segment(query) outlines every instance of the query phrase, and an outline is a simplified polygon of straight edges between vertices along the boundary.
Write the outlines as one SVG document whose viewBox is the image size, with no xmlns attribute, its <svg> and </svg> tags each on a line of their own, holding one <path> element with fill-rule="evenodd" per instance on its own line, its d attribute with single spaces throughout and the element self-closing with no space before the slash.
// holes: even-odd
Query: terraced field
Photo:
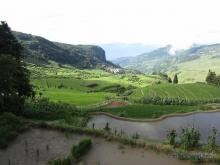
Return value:
<svg viewBox="0 0 220 165">
<path fill-rule="evenodd" d="M 47 66 L 43 66 L 39 67 L 29 63 L 28 67 L 31 72 L 31 81 L 35 88 L 38 94 L 39 94 L 50 99 L 50 101 L 68 103 L 76 105 L 88 105 L 101 103 L 107 99 L 112 98 L 118 98 L 117 93 L 118 88 L 128 88 L 130 85 L 133 88 L 137 88 L 142 87 L 153 84 L 153 82 L 160 78 L 157 76 L 148 76 L 141 74 L 128 73 L 120 74 L 114 74 L 101 70 L 96 69 L 94 70 L 81 70 L 68 66 L 59 66 L 55 63 L 51 63 L 51 64 Z"/>
<path fill-rule="evenodd" d="M 147 119 L 158 118 L 162 116 L 162 115 L 166 115 L 174 113 L 185 113 L 195 111 L 199 109 L 199 107 L 198 106 L 194 106 L 176 105 L 162 105 L 164 106 L 158 105 L 153 105 L 148 104 L 144 105 L 131 105 L 119 107 L 111 108 L 104 109 L 104 111 L 117 116 L 124 117 L 140 119 L 144 119 L 149 118 Z"/>
<path fill-rule="evenodd" d="M 220 88 L 215 86 L 209 85 L 202 83 L 196 83 L 192 84 L 166 84 L 154 85 L 138 89 L 136 91 L 131 97 L 135 99 L 145 96 L 151 97 L 160 96 L 158 97 L 181 98 L 195 100 L 203 100 L 207 99 L 220 98 Z"/>
<path fill-rule="evenodd" d="M 40 78 L 36 79 L 32 79 L 32 83 L 36 86 L 38 92 L 42 94 L 44 98 L 45 97 L 46 97 L 50 99 L 50 101 L 68 103 L 76 105 L 87 105 L 100 103 L 104 101 L 107 97 L 116 97 L 114 93 L 106 92 L 91 92 L 97 90 L 98 91 L 108 85 L 112 85 L 109 83 L 105 83 L 101 81 L 86 81 L 80 80 L 73 78 L 65 79 L 67 78 L 46 78 L 48 79 L 43 78 Z"/>
</svg>

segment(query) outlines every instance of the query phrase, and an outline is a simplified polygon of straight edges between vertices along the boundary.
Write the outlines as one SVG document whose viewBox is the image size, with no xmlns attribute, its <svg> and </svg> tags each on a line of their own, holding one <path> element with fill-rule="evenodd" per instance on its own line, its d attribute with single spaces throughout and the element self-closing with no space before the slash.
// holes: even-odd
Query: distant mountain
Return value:
<svg viewBox="0 0 220 165">
<path fill-rule="evenodd" d="M 169 52 L 171 48 L 171 47 L 169 44 L 168 46 L 160 48 L 157 49 L 150 52 L 141 54 L 135 57 L 124 57 L 113 60 L 111 61 L 114 63 L 126 68 L 140 70 L 138 71 L 149 73 L 151 73 L 159 70 L 156 69 L 155 66 L 162 61 L 168 60 L 171 56 Z"/>
<path fill-rule="evenodd" d="M 31 63 L 38 64 L 38 65 L 47 64 L 49 60 L 51 60 L 61 64 L 68 64 L 74 66 L 74 67 L 83 69 L 86 68 L 95 68 L 99 67 L 108 66 L 115 67 L 115 65 L 110 62 L 106 60 L 105 53 L 104 49 L 98 46 L 90 45 L 73 45 L 55 42 L 50 41 L 42 37 L 32 35 L 19 32 L 13 32 L 16 37 L 22 44 L 24 48 L 23 55 L 24 53 L 25 59 L 25 60 Z"/>
<path fill-rule="evenodd" d="M 103 44 L 99 45 L 106 51 L 106 57 L 108 60 L 112 60 L 118 58 L 130 56 L 135 56 L 144 52 L 149 52 L 161 46 L 155 45 L 146 45 L 138 43 L 127 44 L 121 43 L 112 43 L 110 44 Z"/>
<path fill-rule="evenodd" d="M 209 69 L 213 70 L 220 74 L 220 44 L 214 44 L 210 45 L 195 45 L 190 48 L 186 50 L 177 50 L 174 56 L 170 51 L 172 47 L 171 45 L 161 48 L 155 50 L 150 52 L 139 55 L 135 57 L 125 57 L 113 60 L 113 63 L 118 64 L 123 67 L 131 69 L 135 69 L 145 73 L 151 74 L 153 73 L 164 72 L 170 74 L 171 76 L 175 73 L 178 73 L 179 79 L 180 77 L 180 82 L 185 83 L 189 82 L 204 81 L 207 73 Z"/>
</svg>

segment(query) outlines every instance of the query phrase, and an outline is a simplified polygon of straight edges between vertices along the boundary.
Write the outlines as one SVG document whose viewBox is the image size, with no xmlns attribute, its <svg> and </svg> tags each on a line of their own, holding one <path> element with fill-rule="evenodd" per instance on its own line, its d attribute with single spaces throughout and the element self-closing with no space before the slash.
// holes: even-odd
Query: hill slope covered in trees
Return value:
<svg viewBox="0 0 220 165">
<path fill-rule="evenodd" d="M 108 66 L 115 67 L 111 62 L 107 61 L 105 56 L 105 52 L 101 47 L 92 45 L 73 45 L 55 42 L 50 41 L 42 37 L 32 35 L 19 32 L 13 32 L 13 33 L 16 37 L 22 44 L 24 48 L 23 55 L 25 56 L 25 60 L 28 62 L 40 65 L 45 64 L 47 64 L 49 60 L 51 60 L 61 64 L 68 64 L 81 69 L 89 68 L 93 68 L 108 67 Z"/>
</svg>

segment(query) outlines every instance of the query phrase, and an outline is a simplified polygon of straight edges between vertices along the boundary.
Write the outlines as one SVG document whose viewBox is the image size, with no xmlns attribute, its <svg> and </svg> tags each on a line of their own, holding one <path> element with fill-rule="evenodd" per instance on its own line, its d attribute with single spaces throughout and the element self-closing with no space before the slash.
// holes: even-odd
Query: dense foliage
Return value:
<svg viewBox="0 0 220 165">
<path fill-rule="evenodd" d="M 73 105 L 68 104 L 59 102 L 59 103 L 50 102 L 47 98 L 37 98 L 33 100 L 26 100 L 25 105 L 25 107 L 22 113 L 23 116 L 30 119 L 40 120 L 53 121 L 55 120 L 62 124 L 66 124 L 78 127 L 82 127 L 86 126 L 87 120 L 88 122 L 89 117 L 86 111 L 77 110 L 77 108 Z"/>
<path fill-rule="evenodd" d="M 173 130 L 169 130 L 167 136 L 168 141 L 170 145 L 175 145 L 176 141 L 177 134 L 175 129 L 171 129 Z"/>
<path fill-rule="evenodd" d="M 212 129 L 212 133 L 208 138 L 208 147 L 210 151 L 211 149 L 211 151 L 215 150 L 217 146 L 216 142 L 217 134 L 217 130 L 214 126 Z"/>
<path fill-rule="evenodd" d="M 174 76 L 173 82 L 174 84 L 178 84 L 178 77 L 176 73 Z"/>
<path fill-rule="evenodd" d="M 181 142 L 182 147 L 187 150 L 188 149 L 197 147 L 199 143 L 200 138 L 200 134 L 198 130 L 194 128 L 188 129 L 190 128 L 184 128 L 186 129 L 182 129 Z"/>
<path fill-rule="evenodd" d="M 10 113 L 6 113 L 6 112 L 1 115 L 0 116 L 0 148 L 8 147 L 7 146 L 9 141 L 15 138 L 18 134 L 21 131 L 25 128 L 25 124 L 24 123 L 21 119 Z"/>
<path fill-rule="evenodd" d="M 209 84 L 211 84 L 215 85 L 220 86 L 220 75 L 215 75 L 217 74 L 213 71 L 209 70 L 208 74 L 206 78 L 206 82 Z"/>
<path fill-rule="evenodd" d="M 6 111 L 11 112 L 18 113 L 21 111 L 25 98 L 28 97 L 33 96 L 34 93 L 32 87 L 29 82 L 29 73 L 27 69 L 26 70 L 25 65 L 22 61 L 21 56 L 22 47 L 13 35 L 11 31 L 6 22 L 1 22 L 0 27 L 0 81 L 0 111 L 2 112 Z"/>
</svg>

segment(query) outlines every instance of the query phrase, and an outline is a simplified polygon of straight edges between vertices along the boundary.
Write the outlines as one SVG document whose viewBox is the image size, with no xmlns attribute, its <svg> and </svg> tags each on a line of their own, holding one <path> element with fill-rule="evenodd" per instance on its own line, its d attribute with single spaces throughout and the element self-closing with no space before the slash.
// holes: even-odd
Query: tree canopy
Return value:
<svg viewBox="0 0 220 165">
<path fill-rule="evenodd" d="M 220 75 L 217 76 L 215 72 L 210 70 L 209 71 L 207 75 L 206 80 L 206 82 L 209 84 L 219 85 L 218 86 L 220 85 Z"/>
<path fill-rule="evenodd" d="M 32 85 L 30 85 L 29 77 L 29 73 L 27 69 L 26 69 L 21 57 L 22 47 L 21 45 L 13 35 L 11 31 L 11 30 L 6 22 L 1 22 L 0 25 L 0 112 L 8 111 L 17 113 L 20 112 L 24 103 L 25 98 L 28 97 L 32 96 L 34 94 L 33 90 Z"/>
<path fill-rule="evenodd" d="M 178 77 L 176 73 L 174 76 L 173 82 L 174 84 L 178 84 Z"/>
</svg>

